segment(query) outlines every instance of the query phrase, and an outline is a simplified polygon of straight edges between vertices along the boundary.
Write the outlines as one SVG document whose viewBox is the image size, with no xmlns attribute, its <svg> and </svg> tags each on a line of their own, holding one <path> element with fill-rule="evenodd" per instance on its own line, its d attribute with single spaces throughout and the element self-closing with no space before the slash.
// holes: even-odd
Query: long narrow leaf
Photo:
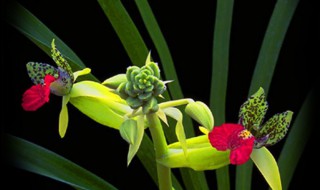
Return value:
<svg viewBox="0 0 320 190">
<path fill-rule="evenodd" d="M 170 93 L 172 99 L 179 99 L 183 98 L 183 94 L 181 89 L 172 58 L 167 44 L 163 36 L 159 26 L 149 5 L 146 0 L 138 0 L 140 1 L 135 1 L 148 32 L 159 54 L 161 60 L 161 64 L 163 68 L 165 76 L 167 80 L 171 80 L 175 81 L 171 83 L 168 86 Z M 190 118 L 186 118 L 185 121 L 186 128 L 186 132 L 187 136 L 194 136 L 194 132 Z M 174 138 L 169 137 L 172 135 L 169 135 L 168 141 L 171 142 Z"/>
<path fill-rule="evenodd" d="M 261 86 L 265 91 L 266 94 L 268 94 L 269 87 L 271 83 L 274 71 L 286 33 L 291 21 L 293 15 L 295 11 L 298 4 L 299 0 L 278 0 L 276 4 L 267 28 L 263 41 L 259 54 L 257 62 L 251 82 L 249 93 L 249 95 L 253 94 Z"/>
<path fill-rule="evenodd" d="M 262 45 L 252 79 L 249 92 L 249 96 L 255 92 L 260 86 L 264 89 L 266 94 L 268 93 L 274 71 L 277 61 L 282 45 L 284 39 L 291 20 L 297 6 L 299 0 L 278 0 L 276 4 L 269 23 Z M 251 180 L 253 164 L 252 161 L 248 161 L 247 163 L 237 167 L 236 172 L 236 189 L 251 189 Z"/>
<path fill-rule="evenodd" d="M 288 189 L 291 180 L 294 174 L 295 169 L 297 165 L 310 136 L 312 131 L 312 127 L 315 127 L 315 117 L 317 112 L 315 110 L 315 106 L 314 102 L 316 101 L 316 96 L 314 91 L 311 91 L 304 102 L 290 130 L 282 150 L 278 159 L 278 164 L 282 180 L 283 189 Z"/>
<path fill-rule="evenodd" d="M 6 144 L 8 151 L 8 157 L 11 163 L 15 166 L 22 169 L 41 175 L 45 176 L 50 178 L 70 185 L 77 188 L 89 190 L 95 190 L 108 189 L 112 190 L 117 189 L 107 182 L 87 170 L 55 153 L 44 148 L 22 139 L 11 135 L 5 135 Z"/>
<path fill-rule="evenodd" d="M 9 24 L 10 24 L 18 30 L 24 35 L 28 38 L 40 48 L 47 54 L 51 57 L 51 42 L 54 37 L 57 46 L 61 52 L 68 61 L 71 66 L 73 71 L 75 71 L 86 68 L 84 64 L 76 54 L 58 37 L 47 27 L 31 13 L 26 9 L 18 3 L 14 1 L 10 2 L 6 7 L 6 11 L 5 18 Z M 99 81 L 91 73 L 82 77 L 82 79 L 86 79 L 90 80 Z"/>
<path fill-rule="evenodd" d="M 168 46 L 163 36 L 159 26 L 153 13 L 147 1 L 148 0 L 139 0 L 135 1 L 148 32 L 159 54 L 164 73 L 167 80 L 174 80 L 174 82 L 169 84 L 169 89 L 172 99 L 178 99 L 183 98 L 183 94 L 181 89 L 174 65 Z M 204 189 L 208 189 L 207 182 L 205 176 L 203 172 L 196 172 L 188 168 L 185 168 L 180 170 L 184 182 L 187 189 L 193 189 L 197 188 Z M 192 127 L 192 123 L 191 118 L 185 117 L 184 122 L 185 126 L 185 132 L 188 137 L 194 136 L 194 128 Z M 164 132 L 166 132 L 167 136 L 169 142 L 173 142 L 175 139 L 173 130 L 168 129 Z"/>
<path fill-rule="evenodd" d="M 139 66 L 143 66 L 145 62 L 146 58 L 148 54 L 148 50 L 139 32 L 123 5 L 120 0 L 98 0 L 99 3 L 105 14 L 108 18 L 116 32 L 119 38 L 131 60 L 133 64 Z"/>
<path fill-rule="evenodd" d="M 232 17 L 234 0 L 217 0 L 216 16 L 214 32 L 213 49 L 212 75 L 211 79 L 210 98 L 210 109 L 212 110 L 215 120 L 215 125 L 220 125 L 225 122 L 225 109 L 226 103 L 227 81 L 228 76 L 229 54 L 230 35 L 231 31 Z M 216 170 L 217 181 L 218 185 L 218 189 L 230 189 L 229 167 L 227 166 Z"/>
<path fill-rule="evenodd" d="M 182 91 L 179 82 L 174 65 L 169 49 L 164 37 L 163 36 L 158 24 L 150 7 L 147 0 L 136 0 L 135 2 L 138 8 L 144 23 L 151 38 L 159 54 L 161 62 L 161 64 L 163 68 L 166 79 L 174 80 L 174 82 L 169 85 L 169 89 L 171 94 L 172 99 L 178 99 L 183 97 Z"/>
</svg>

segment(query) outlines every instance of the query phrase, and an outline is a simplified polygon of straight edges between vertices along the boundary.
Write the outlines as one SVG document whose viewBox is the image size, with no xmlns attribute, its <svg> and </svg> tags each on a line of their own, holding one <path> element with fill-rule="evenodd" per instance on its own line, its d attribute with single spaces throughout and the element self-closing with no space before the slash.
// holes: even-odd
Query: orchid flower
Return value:
<svg viewBox="0 0 320 190">
<path fill-rule="evenodd" d="M 274 115 L 265 124 L 261 124 L 266 113 L 268 105 L 265 99 L 264 89 L 260 88 L 257 92 L 250 97 L 240 108 L 239 117 L 239 123 L 237 124 L 228 123 L 213 128 L 209 135 L 210 142 L 213 147 L 220 151 L 231 150 L 230 159 L 231 164 L 239 165 L 244 163 L 249 159 L 254 147 L 255 148 L 259 148 L 275 144 L 283 138 L 287 132 L 291 121 L 293 112 L 289 111 Z"/>
<path fill-rule="evenodd" d="M 117 95 L 113 91 L 113 90 L 99 83 L 91 81 L 83 81 L 75 83 L 78 76 L 84 75 L 90 73 L 91 69 L 87 68 L 73 73 L 71 68 L 66 59 L 62 55 L 55 45 L 55 41 L 53 38 L 51 45 L 52 58 L 58 66 L 57 68 L 45 63 L 41 63 L 31 62 L 27 63 L 27 68 L 28 74 L 34 84 L 34 85 L 23 94 L 22 103 L 23 109 L 27 111 L 34 111 L 42 107 L 45 103 L 49 102 L 50 95 L 51 93 L 58 96 L 62 96 L 62 108 L 59 117 L 59 134 L 62 139 L 65 136 L 68 125 L 68 121 L 69 119 L 67 106 L 68 102 L 72 103 L 75 107 L 88 116 L 99 123 L 114 128 L 119 128 L 124 119 L 123 115 L 133 110 Z"/>
</svg>

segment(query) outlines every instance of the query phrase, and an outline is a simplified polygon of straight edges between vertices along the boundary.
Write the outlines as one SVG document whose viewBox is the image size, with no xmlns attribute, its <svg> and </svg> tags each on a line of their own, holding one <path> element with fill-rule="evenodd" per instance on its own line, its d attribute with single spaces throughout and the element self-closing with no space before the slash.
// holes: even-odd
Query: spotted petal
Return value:
<svg viewBox="0 0 320 190">
<path fill-rule="evenodd" d="M 26 64 L 28 74 L 32 81 L 35 85 L 39 84 L 43 85 L 44 83 L 44 79 L 46 75 L 50 75 L 56 77 L 54 78 L 58 78 L 59 74 L 59 73 L 58 69 L 50 65 L 45 63 L 30 62 Z"/>
<path fill-rule="evenodd" d="M 71 68 L 66 59 L 62 56 L 61 52 L 57 49 L 55 43 L 55 39 L 53 39 L 51 45 L 51 47 L 52 57 L 56 64 L 68 73 L 68 76 L 69 74 L 72 82 L 74 78 L 73 77 L 73 73 Z"/>
<path fill-rule="evenodd" d="M 265 146 L 272 145 L 278 142 L 285 136 L 287 132 L 292 118 L 293 112 L 291 111 L 287 111 L 282 113 L 276 114 L 272 117 L 263 125 L 261 129 L 258 133 L 258 137 L 263 137 L 268 135 L 268 139 L 265 143 Z"/>
<path fill-rule="evenodd" d="M 268 108 L 268 105 L 266 101 L 266 97 L 263 88 L 259 88 L 259 90 L 249 98 L 248 99 L 245 103 L 241 105 L 239 113 L 240 124 L 241 124 L 247 129 L 252 132 L 252 129 L 256 130 L 259 129 L 263 120 L 265 115 Z"/>
</svg>

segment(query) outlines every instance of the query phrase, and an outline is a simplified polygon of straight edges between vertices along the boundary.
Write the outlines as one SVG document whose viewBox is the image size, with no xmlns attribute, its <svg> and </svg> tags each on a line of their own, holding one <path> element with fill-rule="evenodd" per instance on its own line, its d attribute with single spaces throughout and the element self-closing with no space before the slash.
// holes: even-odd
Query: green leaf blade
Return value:
<svg viewBox="0 0 320 190">
<path fill-rule="evenodd" d="M 98 2 L 111 23 L 120 40 L 133 64 L 142 67 L 145 63 L 146 58 L 149 52 L 138 30 L 121 2 L 117 0 L 98 0 Z"/>
<path fill-rule="evenodd" d="M 115 190 L 116 188 L 107 182 L 87 170 L 55 153 L 44 148 L 27 141 L 11 135 L 5 135 L 5 139 L 9 150 L 8 152 L 11 163 L 12 164 L 17 167 L 37 174 L 42 175 L 61 182 L 68 184 L 77 188 L 88 190 L 99 190 L 103 189 L 110 190 Z"/>
<path fill-rule="evenodd" d="M 213 37 L 213 51 L 211 83 L 210 92 L 210 109 L 212 110 L 216 125 L 220 125 L 225 122 L 227 89 L 228 71 L 229 63 L 230 39 L 232 20 L 234 0 L 218 0 L 216 10 L 215 25 Z M 228 190 L 230 188 L 229 167 L 227 166 L 216 170 L 217 179 L 217 183 L 218 189 Z"/>
<path fill-rule="evenodd" d="M 48 55 L 51 57 L 51 43 L 52 39 L 56 39 L 56 44 L 61 52 L 69 62 L 71 67 L 73 71 L 76 71 L 85 68 L 84 64 L 76 54 L 57 36 L 47 27 L 38 19 L 31 13 L 21 5 L 15 1 L 13 1 L 7 4 L 5 16 L 6 21 L 28 38 L 40 48 Z M 91 74 L 87 75 L 82 78 L 95 81 L 99 80 Z"/>
<path fill-rule="evenodd" d="M 315 128 L 316 124 L 315 117 L 316 119 L 316 107 L 314 103 L 316 102 L 316 94 L 314 90 L 309 93 L 304 102 L 292 125 L 286 138 L 286 140 L 278 159 L 278 164 L 281 176 L 283 187 L 283 189 L 288 189 L 296 168 L 301 157 L 303 153 L 305 147 L 313 130 L 311 129 Z"/>
</svg>

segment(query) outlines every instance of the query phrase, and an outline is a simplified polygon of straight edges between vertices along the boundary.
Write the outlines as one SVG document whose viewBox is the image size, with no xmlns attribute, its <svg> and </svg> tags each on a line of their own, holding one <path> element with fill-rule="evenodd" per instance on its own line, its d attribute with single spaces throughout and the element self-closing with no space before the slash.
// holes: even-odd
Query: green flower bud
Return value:
<svg viewBox="0 0 320 190">
<path fill-rule="evenodd" d="M 212 113 L 208 107 L 207 105 L 202 102 L 198 101 L 190 103 L 186 106 L 185 110 L 188 115 L 210 131 L 211 131 L 214 125 L 214 119 Z"/>
</svg>

